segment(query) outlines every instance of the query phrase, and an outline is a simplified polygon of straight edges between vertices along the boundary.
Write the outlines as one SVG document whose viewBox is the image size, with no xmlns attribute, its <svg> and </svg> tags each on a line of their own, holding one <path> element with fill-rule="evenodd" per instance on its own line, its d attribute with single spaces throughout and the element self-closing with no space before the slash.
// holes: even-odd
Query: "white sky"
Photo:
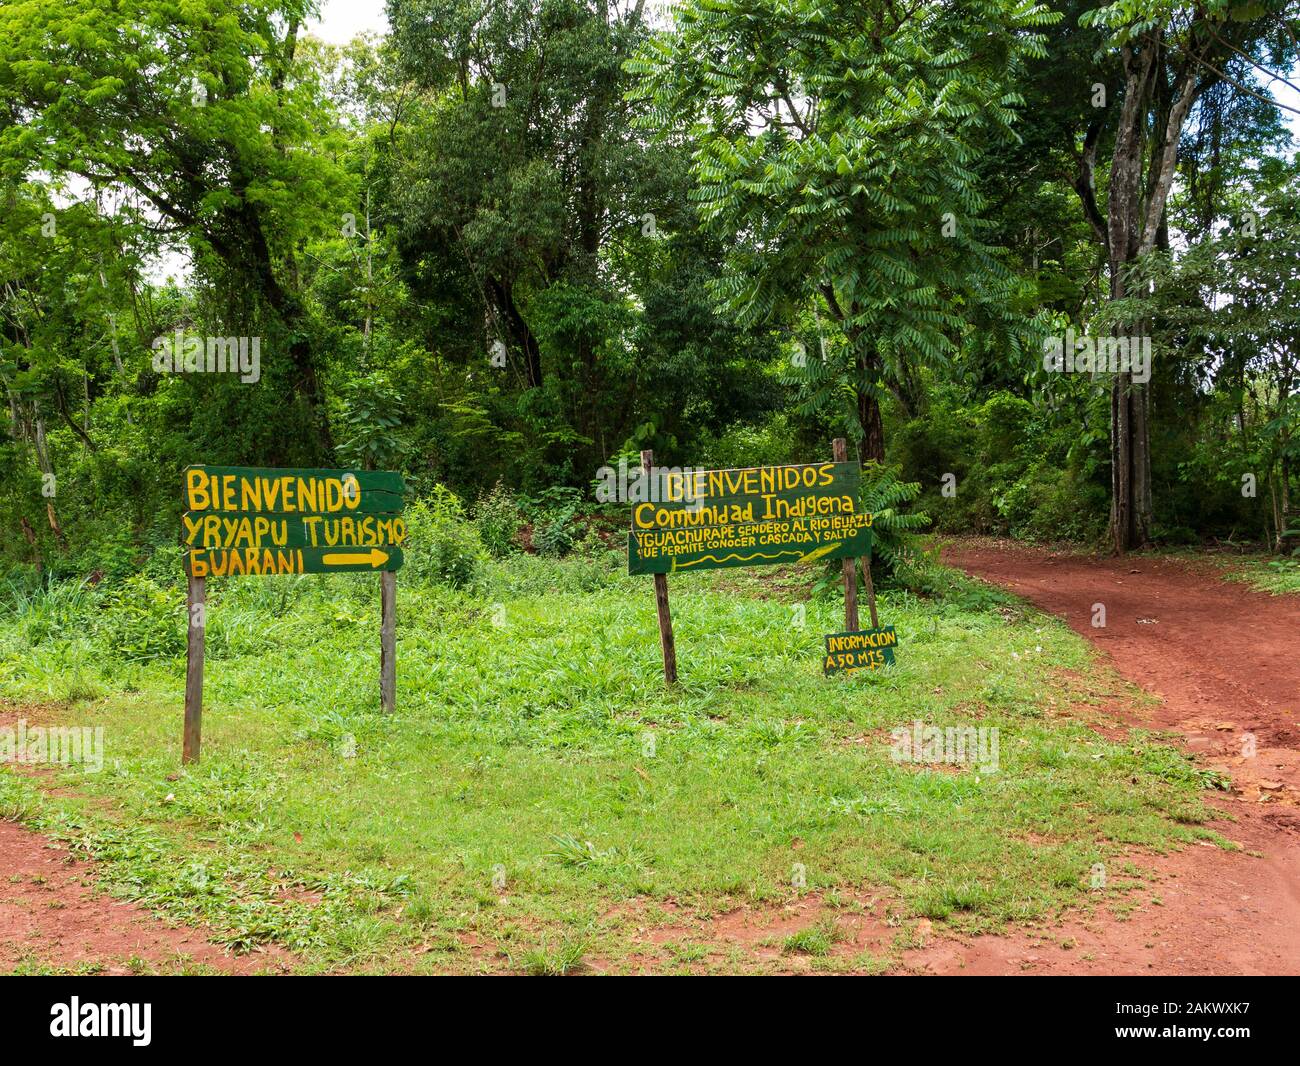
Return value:
<svg viewBox="0 0 1300 1066">
<path fill-rule="evenodd" d="M 321 16 L 319 20 L 313 19 L 308 22 L 309 32 L 330 44 L 345 44 L 357 35 L 366 31 L 387 34 L 388 24 L 384 0 L 320 0 Z"/>
</svg>

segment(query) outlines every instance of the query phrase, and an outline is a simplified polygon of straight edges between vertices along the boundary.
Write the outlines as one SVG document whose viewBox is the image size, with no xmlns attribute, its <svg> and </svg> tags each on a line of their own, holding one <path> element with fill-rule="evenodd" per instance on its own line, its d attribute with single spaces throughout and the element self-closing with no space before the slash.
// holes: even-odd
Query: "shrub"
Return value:
<svg viewBox="0 0 1300 1066">
<path fill-rule="evenodd" d="M 691 464 L 697 467 L 740 468 L 761 466 L 771 462 L 793 461 L 799 450 L 795 432 L 785 414 L 778 413 L 757 424 L 737 423 L 715 435 L 706 433 L 699 444 L 699 457 Z"/>
<path fill-rule="evenodd" d="M 134 574 L 106 586 L 93 628 L 96 641 L 103 647 L 113 649 L 114 655 L 124 660 L 139 662 L 179 656 L 185 652 L 187 628 L 184 601 L 176 590 L 161 587 L 142 574 Z"/>
<path fill-rule="evenodd" d="M 533 542 L 538 554 L 548 557 L 557 558 L 564 556 L 572 550 L 574 542 L 573 532 L 570 524 L 561 518 L 556 518 L 539 527 L 534 535 Z"/>
<path fill-rule="evenodd" d="M 430 497 L 415 502 L 406 509 L 409 538 L 406 554 L 406 574 L 413 580 L 447 585 L 454 588 L 462 588 L 472 583 L 478 575 L 486 554 L 477 529 L 468 519 L 458 497 L 439 484 Z"/>
<path fill-rule="evenodd" d="M 533 528 L 532 542 L 534 550 L 540 555 L 556 558 L 566 555 L 572 550 L 577 538 L 577 514 L 581 499 L 580 491 L 567 487 L 557 487 L 544 490 L 530 505 Z"/>
<path fill-rule="evenodd" d="M 1045 464 L 1036 464 L 994 500 L 997 510 L 1006 522 L 1011 536 L 1036 541 L 1090 541 L 1098 539 L 1104 530 L 1107 516 L 1106 491 L 1093 485 L 1076 481 L 1069 470 L 1056 469 Z"/>
<path fill-rule="evenodd" d="M 493 558 L 504 558 L 516 550 L 516 535 L 522 523 L 522 515 L 518 504 L 510 490 L 499 480 L 489 494 L 480 497 L 474 508 L 474 524 L 484 547 Z"/>
<path fill-rule="evenodd" d="M 918 498 L 920 487 L 917 483 L 900 481 L 896 470 L 870 464 L 864 468 L 860 499 L 862 510 L 872 515 L 871 564 L 873 583 L 918 588 L 924 583 L 932 566 L 919 531 L 930 525 L 930 517 L 923 512 L 909 513 L 903 509 Z M 813 586 L 814 595 L 828 594 L 839 588 L 842 577 L 842 560 L 828 561 L 822 576 Z"/>
<path fill-rule="evenodd" d="M 586 528 L 581 538 L 574 546 L 575 553 L 585 559 L 599 564 L 607 569 L 618 569 L 624 559 L 620 552 L 612 548 L 595 524 L 591 523 Z"/>
</svg>

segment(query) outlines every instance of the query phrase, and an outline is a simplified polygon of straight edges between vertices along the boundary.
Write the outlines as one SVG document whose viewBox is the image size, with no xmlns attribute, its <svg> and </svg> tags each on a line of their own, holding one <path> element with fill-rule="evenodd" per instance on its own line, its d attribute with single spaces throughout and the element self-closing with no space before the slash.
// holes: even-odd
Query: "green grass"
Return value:
<svg viewBox="0 0 1300 1066">
<path fill-rule="evenodd" d="M 1279 557 L 1271 554 L 1243 554 L 1235 552 L 1211 552 L 1199 547 L 1171 546 L 1143 550 L 1133 554 L 1175 558 L 1196 564 L 1208 564 L 1218 570 L 1223 580 L 1244 583 L 1257 590 L 1276 595 L 1300 593 L 1300 556 Z"/>
<path fill-rule="evenodd" d="M 104 772 L 0 773 L 0 809 L 96 858 L 107 890 L 178 920 L 207 923 L 211 937 L 236 952 L 274 941 L 296 953 L 304 970 L 573 972 L 593 962 L 610 971 L 692 967 L 710 936 L 710 918 L 741 905 L 776 908 L 798 896 L 864 886 L 882 895 L 899 918 L 924 916 L 975 932 L 1089 903 L 1088 870 L 1134 849 L 1163 850 L 1206 833 L 1198 768 L 1150 735 L 1113 744 L 1064 712 L 1115 687 L 1079 679 L 1094 669 L 1086 645 L 1064 626 L 956 578 L 942 602 L 899 593 L 882 597 L 882 619 L 899 631 L 898 666 L 873 676 L 825 679 L 819 670 L 822 635 L 842 629 L 842 605 L 802 599 L 804 574 L 728 571 L 670 582 L 681 682 L 671 693 L 663 684 L 651 584 L 580 559 L 556 563 L 524 557 L 493 565 L 471 592 L 399 583 L 398 712 L 378 713 L 378 582 L 336 577 L 211 582 L 202 764 L 180 769 L 183 591 L 149 584 L 12 597 L 0 611 L 0 689 L 20 703 L 6 711 L 106 729 Z M 1000 729 L 998 772 L 893 762 L 890 729 L 913 723 Z M 759 961 L 724 944 L 719 969 L 762 969 Z M 649 932 L 682 924 L 691 932 L 657 945 Z"/>
<path fill-rule="evenodd" d="M 1233 563 L 1225 576 L 1230 580 L 1245 582 L 1255 589 L 1276 595 L 1291 594 L 1300 594 L 1300 559 L 1294 558 L 1279 559 L 1252 559 Z"/>
<path fill-rule="evenodd" d="M 815 925 L 799 931 L 785 938 L 782 948 L 783 954 L 801 954 L 821 957 L 829 955 L 834 945 L 844 938 L 832 919 L 824 919 Z"/>
</svg>

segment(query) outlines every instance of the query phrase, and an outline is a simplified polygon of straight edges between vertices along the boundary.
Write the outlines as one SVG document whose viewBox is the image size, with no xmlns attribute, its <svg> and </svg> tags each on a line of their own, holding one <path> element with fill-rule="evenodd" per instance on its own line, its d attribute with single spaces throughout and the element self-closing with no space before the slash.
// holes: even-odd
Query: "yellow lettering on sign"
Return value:
<svg viewBox="0 0 1300 1066">
<path fill-rule="evenodd" d="M 290 550 L 250 547 L 236 550 L 221 549 L 191 553 L 189 561 L 191 574 L 197 577 L 215 577 L 245 575 L 249 576 L 304 573 L 303 556 L 301 550 Z"/>
<path fill-rule="evenodd" d="M 891 632 L 866 632 L 828 637 L 828 652 L 837 653 L 872 648 L 895 647 L 898 643 L 896 633 Z"/>
<path fill-rule="evenodd" d="M 205 510 L 212 504 L 208 486 L 208 478 L 204 471 L 197 469 L 186 470 L 187 490 L 192 509 L 199 510 Z"/>
<path fill-rule="evenodd" d="M 187 510 L 194 511 L 233 512 L 332 513 L 361 510 L 362 494 L 354 474 L 323 478 L 292 475 L 275 476 L 213 475 L 201 469 L 187 469 L 185 473 Z"/>
</svg>

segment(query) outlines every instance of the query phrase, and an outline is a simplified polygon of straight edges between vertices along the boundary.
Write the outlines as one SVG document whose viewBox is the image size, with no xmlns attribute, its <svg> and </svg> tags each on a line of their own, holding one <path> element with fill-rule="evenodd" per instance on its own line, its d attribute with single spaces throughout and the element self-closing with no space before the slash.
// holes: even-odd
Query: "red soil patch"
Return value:
<svg viewBox="0 0 1300 1066">
<path fill-rule="evenodd" d="M 108 974 L 132 973 L 131 960 L 143 960 L 154 972 L 172 972 L 182 967 L 205 967 L 229 973 L 251 973 L 268 969 L 272 964 L 264 954 L 234 958 L 206 940 L 202 932 L 192 928 L 172 927 L 134 905 L 94 892 L 92 866 L 44 837 L 10 822 L 0 822 L 0 972 L 12 972 L 19 964 L 29 968 L 76 968 L 89 964 Z"/>
<path fill-rule="evenodd" d="M 1110 658 L 1119 673 L 1161 699 L 1134 724 L 1181 734 L 1187 751 L 1233 777 L 1233 794 L 1216 794 L 1210 801 L 1232 817 L 1212 826 L 1245 849 L 1236 853 L 1202 845 L 1140 863 L 1155 870 L 1157 883 L 1132 895 L 1136 908 L 1122 922 L 1109 913 L 1003 937 L 981 937 L 964 944 L 943 940 L 908 960 L 934 973 L 1297 974 L 1300 967 L 1300 597 L 1273 597 L 1221 579 L 1216 569 L 1181 560 L 1140 556 L 1113 558 L 1084 556 L 981 541 L 956 543 L 944 551 L 944 559 L 1059 616 Z M 1097 602 L 1106 605 L 1106 628 L 1091 625 Z"/>
<path fill-rule="evenodd" d="M 56 842 L 10 821 L 0 821 L 0 974 L 21 967 L 31 970 L 97 968 L 96 972 L 114 975 L 150 970 L 161 973 L 200 968 L 235 974 L 283 970 L 293 959 L 279 947 L 236 958 L 208 940 L 201 929 L 171 925 L 142 908 L 95 890 L 94 862 L 77 857 Z M 32 726 L 57 724 L 58 710 L 47 706 L 0 704 L 0 726 L 14 726 L 23 718 Z"/>
</svg>

